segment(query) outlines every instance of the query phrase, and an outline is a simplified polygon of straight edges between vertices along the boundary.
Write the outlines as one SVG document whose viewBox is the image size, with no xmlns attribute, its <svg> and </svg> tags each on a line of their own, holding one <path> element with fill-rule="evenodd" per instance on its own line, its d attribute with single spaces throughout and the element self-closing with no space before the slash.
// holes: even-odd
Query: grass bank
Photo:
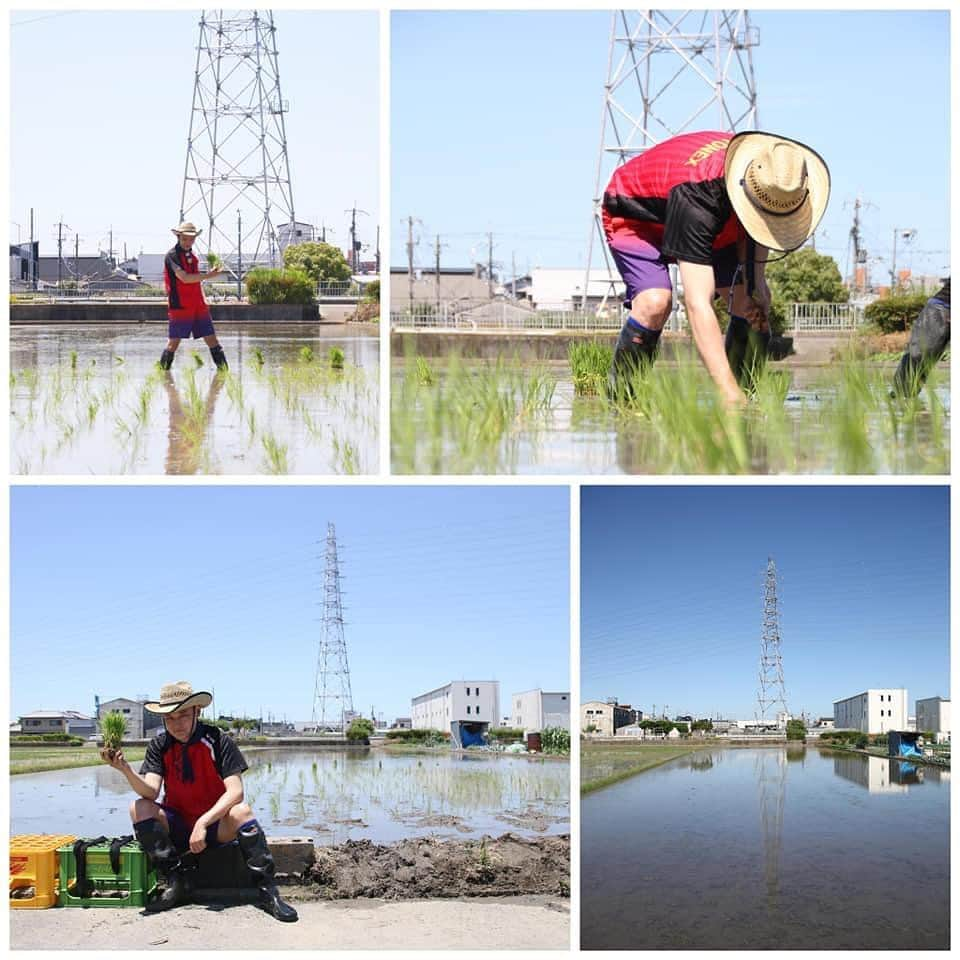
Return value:
<svg viewBox="0 0 960 960">
<path fill-rule="evenodd" d="M 581 796 L 626 779 L 646 770 L 682 756 L 717 745 L 709 741 L 684 742 L 673 744 L 622 742 L 624 743 L 581 741 Z"/>
<path fill-rule="evenodd" d="M 39 748 L 10 746 L 10 774 L 14 775 L 80 767 L 103 765 L 104 761 L 100 758 L 98 749 L 89 747 L 65 748 Z M 123 750 L 126 760 L 132 764 L 141 762 L 145 754 L 145 747 L 128 747 Z"/>
</svg>

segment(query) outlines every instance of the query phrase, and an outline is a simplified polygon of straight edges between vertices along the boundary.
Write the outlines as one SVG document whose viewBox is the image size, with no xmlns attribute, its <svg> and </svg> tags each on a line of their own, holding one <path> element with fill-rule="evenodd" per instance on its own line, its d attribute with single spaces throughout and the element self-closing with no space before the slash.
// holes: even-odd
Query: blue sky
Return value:
<svg viewBox="0 0 960 960">
<path fill-rule="evenodd" d="M 199 11 L 133 12 L 20 10 L 11 14 L 11 207 L 10 242 L 29 239 L 29 207 L 35 207 L 42 253 L 55 254 L 56 223 L 60 218 L 80 235 L 80 253 L 107 250 L 109 228 L 113 225 L 115 250 L 162 252 L 171 246 L 169 228 L 177 224 L 187 145 L 199 32 Z M 355 205 L 370 214 L 358 217 L 358 238 L 374 251 L 379 207 L 379 63 L 378 12 L 276 11 L 275 16 L 281 91 L 290 108 L 285 117 L 294 205 L 298 220 L 328 224 L 328 240 L 342 247 L 349 245 L 347 209 Z M 75 237 L 68 237 L 71 254 Z"/>
<path fill-rule="evenodd" d="M 432 265 L 435 234 L 441 234 L 442 264 L 459 265 L 486 259 L 486 231 L 495 232 L 495 256 L 509 276 L 514 253 L 519 273 L 533 266 L 584 266 L 596 172 L 611 17 L 608 11 L 471 12 L 397 11 L 392 16 L 392 265 L 406 264 L 406 216 L 418 217 L 416 263 Z M 864 199 L 861 228 L 875 282 L 883 282 L 890 268 L 894 227 L 919 231 L 911 246 L 898 245 L 897 267 L 939 275 L 949 262 L 949 18 L 946 11 L 750 11 L 761 42 L 754 49 L 760 128 L 805 141 L 825 157 L 833 175 L 831 201 L 816 241 L 818 250 L 833 255 L 844 271 L 855 197 Z"/>
<path fill-rule="evenodd" d="M 917 698 L 949 695 L 949 493 L 946 487 L 916 486 L 752 486 L 584 487 L 581 504 L 582 570 L 581 695 L 584 700 L 614 697 L 648 711 L 668 705 L 670 713 L 754 717 L 757 694 L 764 576 L 769 555 L 778 568 L 783 666 L 790 711 L 832 716 L 832 701 L 875 687 L 907 687 L 911 713 Z"/>
<path fill-rule="evenodd" d="M 500 680 L 502 709 L 509 709 L 509 695 L 528 689 L 569 690 L 569 492 L 566 487 L 479 487 L 129 486 L 15 486 L 11 493 L 11 717 L 39 708 L 92 711 L 94 698 L 158 694 L 161 683 L 186 678 L 197 688 L 215 688 L 217 711 L 309 721 L 313 703 L 326 523 L 334 522 L 341 549 L 347 642 L 355 707 L 368 715 L 371 705 L 388 718 L 409 714 L 411 697 L 456 679 Z"/>
</svg>

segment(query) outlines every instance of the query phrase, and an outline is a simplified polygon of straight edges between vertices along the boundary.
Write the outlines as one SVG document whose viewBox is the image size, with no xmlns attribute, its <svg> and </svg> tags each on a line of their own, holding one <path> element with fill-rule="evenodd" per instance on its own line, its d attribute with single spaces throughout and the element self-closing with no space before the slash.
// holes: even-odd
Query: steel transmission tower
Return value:
<svg viewBox="0 0 960 960">
<path fill-rule="evenodd" d="M 318 653 L 312 721 L 319 726 L 343 730 L 345 714 L 353 712 L 352 695 L 345 637 L 338 551 L 334 524 L 328 523 L 325 555 L 323 611 L 320 643 Z"/>
<path fill-rule="evenodd" d="M 594 242 L 598 244 L 604 261 L 603 280 L 618 276 L 606 246 L 601 217 L 603 191 L 616 167 L 671 136 L 703 129 L 716 129 L 730 132 L 757 128 L 757 96 L 751 49 L 760 42 L 746 10 L 620 10 L 613 13 L 603 107 L 592 220 L 587 249 L 586 272 L 581 305 L 585 308 L 594 260 Z M 610 280 L 607 297 L 615 290 Z"/>
<path fill-rule="evenodd" d="M 234 274 L 258 263 L 278 266 L 281 248 L 277 226 L 295 222 L 284 119 L 289 104 L 281 96 L 275 28 L 271 11 L 203 11 L 201 15 L 193 98 L 180 209 L 181 220 L 190 220 L 205 229 L 208 249 L 219 254 Z"/>
<path fill-rule="evenodd" d="M 760 658 L 757 720 L 767 720 L 767 707 L 780 704 L 784 713 L 788 712 L 786 702 L 781 649 L 780 622 L 777 593 L 777 574 L 775 564 L 772 558 L 768 558 L 764 589 L 763 614 Z"/>
</svg>

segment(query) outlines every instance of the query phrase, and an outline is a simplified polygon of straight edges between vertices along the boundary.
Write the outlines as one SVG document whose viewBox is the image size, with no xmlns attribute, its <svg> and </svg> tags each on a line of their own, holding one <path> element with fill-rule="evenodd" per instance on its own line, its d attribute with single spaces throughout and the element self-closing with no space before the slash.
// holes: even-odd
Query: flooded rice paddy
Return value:
<svg viewBox="0 0 960 960">
<path fill-rule="evenodd" d="M 647 392 L 635 405 L 617 408 L 599 395 L 578 396 L 567 362 L 487 362 L 416 358 L 393 365 L 391 432 L 392 468 L 394 473 L 603 474 L 767 474 L 790 473 L 821 474 L 942 474 L 949 473 L 950 367 L 943 363 L 917 401 L 898 401 L 889 396 L 895 363 L 840 363 L 826 366 L 770 365 L 767 381 L 741 417 L 726 416 L 718 407 L 715 393 L 702 367 L 694 362 L 659 362 L 652 371 Z"/>
<path fill-rule="evenodd" d="M 440 753 L 397 754 L 380 751 L 313 751 L 243 748 L 250 768 L 243 776 L 245 796 L 269 836 L 309 836 L 322 846 L 362 839 L 383 843 L 426 836 L 467 839 L 510 832 L 527 837 L 569 833 L 569 764 L 565 761 Z M 11 834 L 68 833 L 85 836 L 120 836 L 131 832 L 128 808 L 135 797 L 120 772 L 98 766 L 11 777 Z"/>
<path fill-rule="evenodd" d="M 16 474 L 363 474 L 378 470 L 379 342 L 377 336 L 361 336 L 345 326 L 265 326 L 217 329 L 231 369 L 218 376 L 204 341 L 182 340 L 171 372 L 163 373 L 155 365 L 166 342 L 165 326 L 60 326 L 10 328 L 11 470 Z M 330 349 L 343 351 L 342 370 L 330 365 Z"/>
<path fill-rule="evenodd" d="M 697 752 L 582 798 L 581 889 L 581 947 L 587 949 L 948 949 L 949 945 L 950 884 L 949 871 L 949 770 L 792 745 L 778 748 L 718 748 Z"/>
</svg>

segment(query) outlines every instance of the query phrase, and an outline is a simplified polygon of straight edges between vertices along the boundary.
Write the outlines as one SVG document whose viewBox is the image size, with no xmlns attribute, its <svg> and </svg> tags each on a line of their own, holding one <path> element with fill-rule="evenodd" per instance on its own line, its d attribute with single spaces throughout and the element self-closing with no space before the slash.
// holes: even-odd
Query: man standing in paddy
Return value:
<svg viewBox="0 0 960 960">
<path fill-rule="evenodd" d="M 296 910 L 282 900 L 274 880 L 275 865 L 264 834 L 249 805 L 245 802 L 241 774 L 249 767 L 234 742 L 217 728 L 200 722 L 200 710 L 213 701 L 208 692 L 194 692 L 190 683 L 180 681 L 162 686 L 159 701 L 143 704 L 146 711 L 163 716 L 164 730 L 151 741 L 138 775 L 119 751 L 109 763 L 123 774 L 139 797 L 129 808 L 136 838 L 166 881 L 164 893 L 146 906 L 148 912 L 162 911 L 190 902 L 191 855 L 236 840 L 248 868 L 259 884 L 261 906 L 276 919 L 289 922 L 299 919 Z M 164 800 L 158 803 L 162 786 Z"/>
<path fill-rule="evenodd" d="M 816 152 L 795 140 L 760 132 L 731 133 L 708 131 L 677 136 L 654 146 L 616 170 L 604 194 L 602 215 L 606 240 L 625 284 L 629 316 L 616 345 L 610 382 L 626 379 L 655 359 L 661 332 L 671 310 L 673 293 L 667 264 L 678 263 L 686 313 L 699 354 L 728 406 L 738 406 L 746 400 L 739 383 L 747 383 L 751 373 L 745 361 L 751 339 L 760 358 L 764 358 L 769 340 L 770 292 L 763 273 L 769 250 L 789 252 L 800 247 L 815 230 L 828 204 L 830 181 L 828 167 Z M 729 298 L 731 318 L 724 341 L 712 303 L 716 296 Z"/>
<path fill-rule="evenodd" d="M 168 299 L 168 342 L 159 361 L 161 369 L 170 370 L 181 339 L 189 337 L 202 338 L 209 348 L 213 360 L 218 370 L 226 370 L 228 365 L 222 348 L 215 334 L 212 318 L 202 290 L 202 282 L 222 275 L 224 271 L 217 268 L 201 275 L 197 258 L 192 249 L 195 239 L 201 232 L 190 222 L 183 222 L 171 231 L 177 236 L 177 243 L 166 255 L 164 266 L 164 283 Z"/>
</svg>

